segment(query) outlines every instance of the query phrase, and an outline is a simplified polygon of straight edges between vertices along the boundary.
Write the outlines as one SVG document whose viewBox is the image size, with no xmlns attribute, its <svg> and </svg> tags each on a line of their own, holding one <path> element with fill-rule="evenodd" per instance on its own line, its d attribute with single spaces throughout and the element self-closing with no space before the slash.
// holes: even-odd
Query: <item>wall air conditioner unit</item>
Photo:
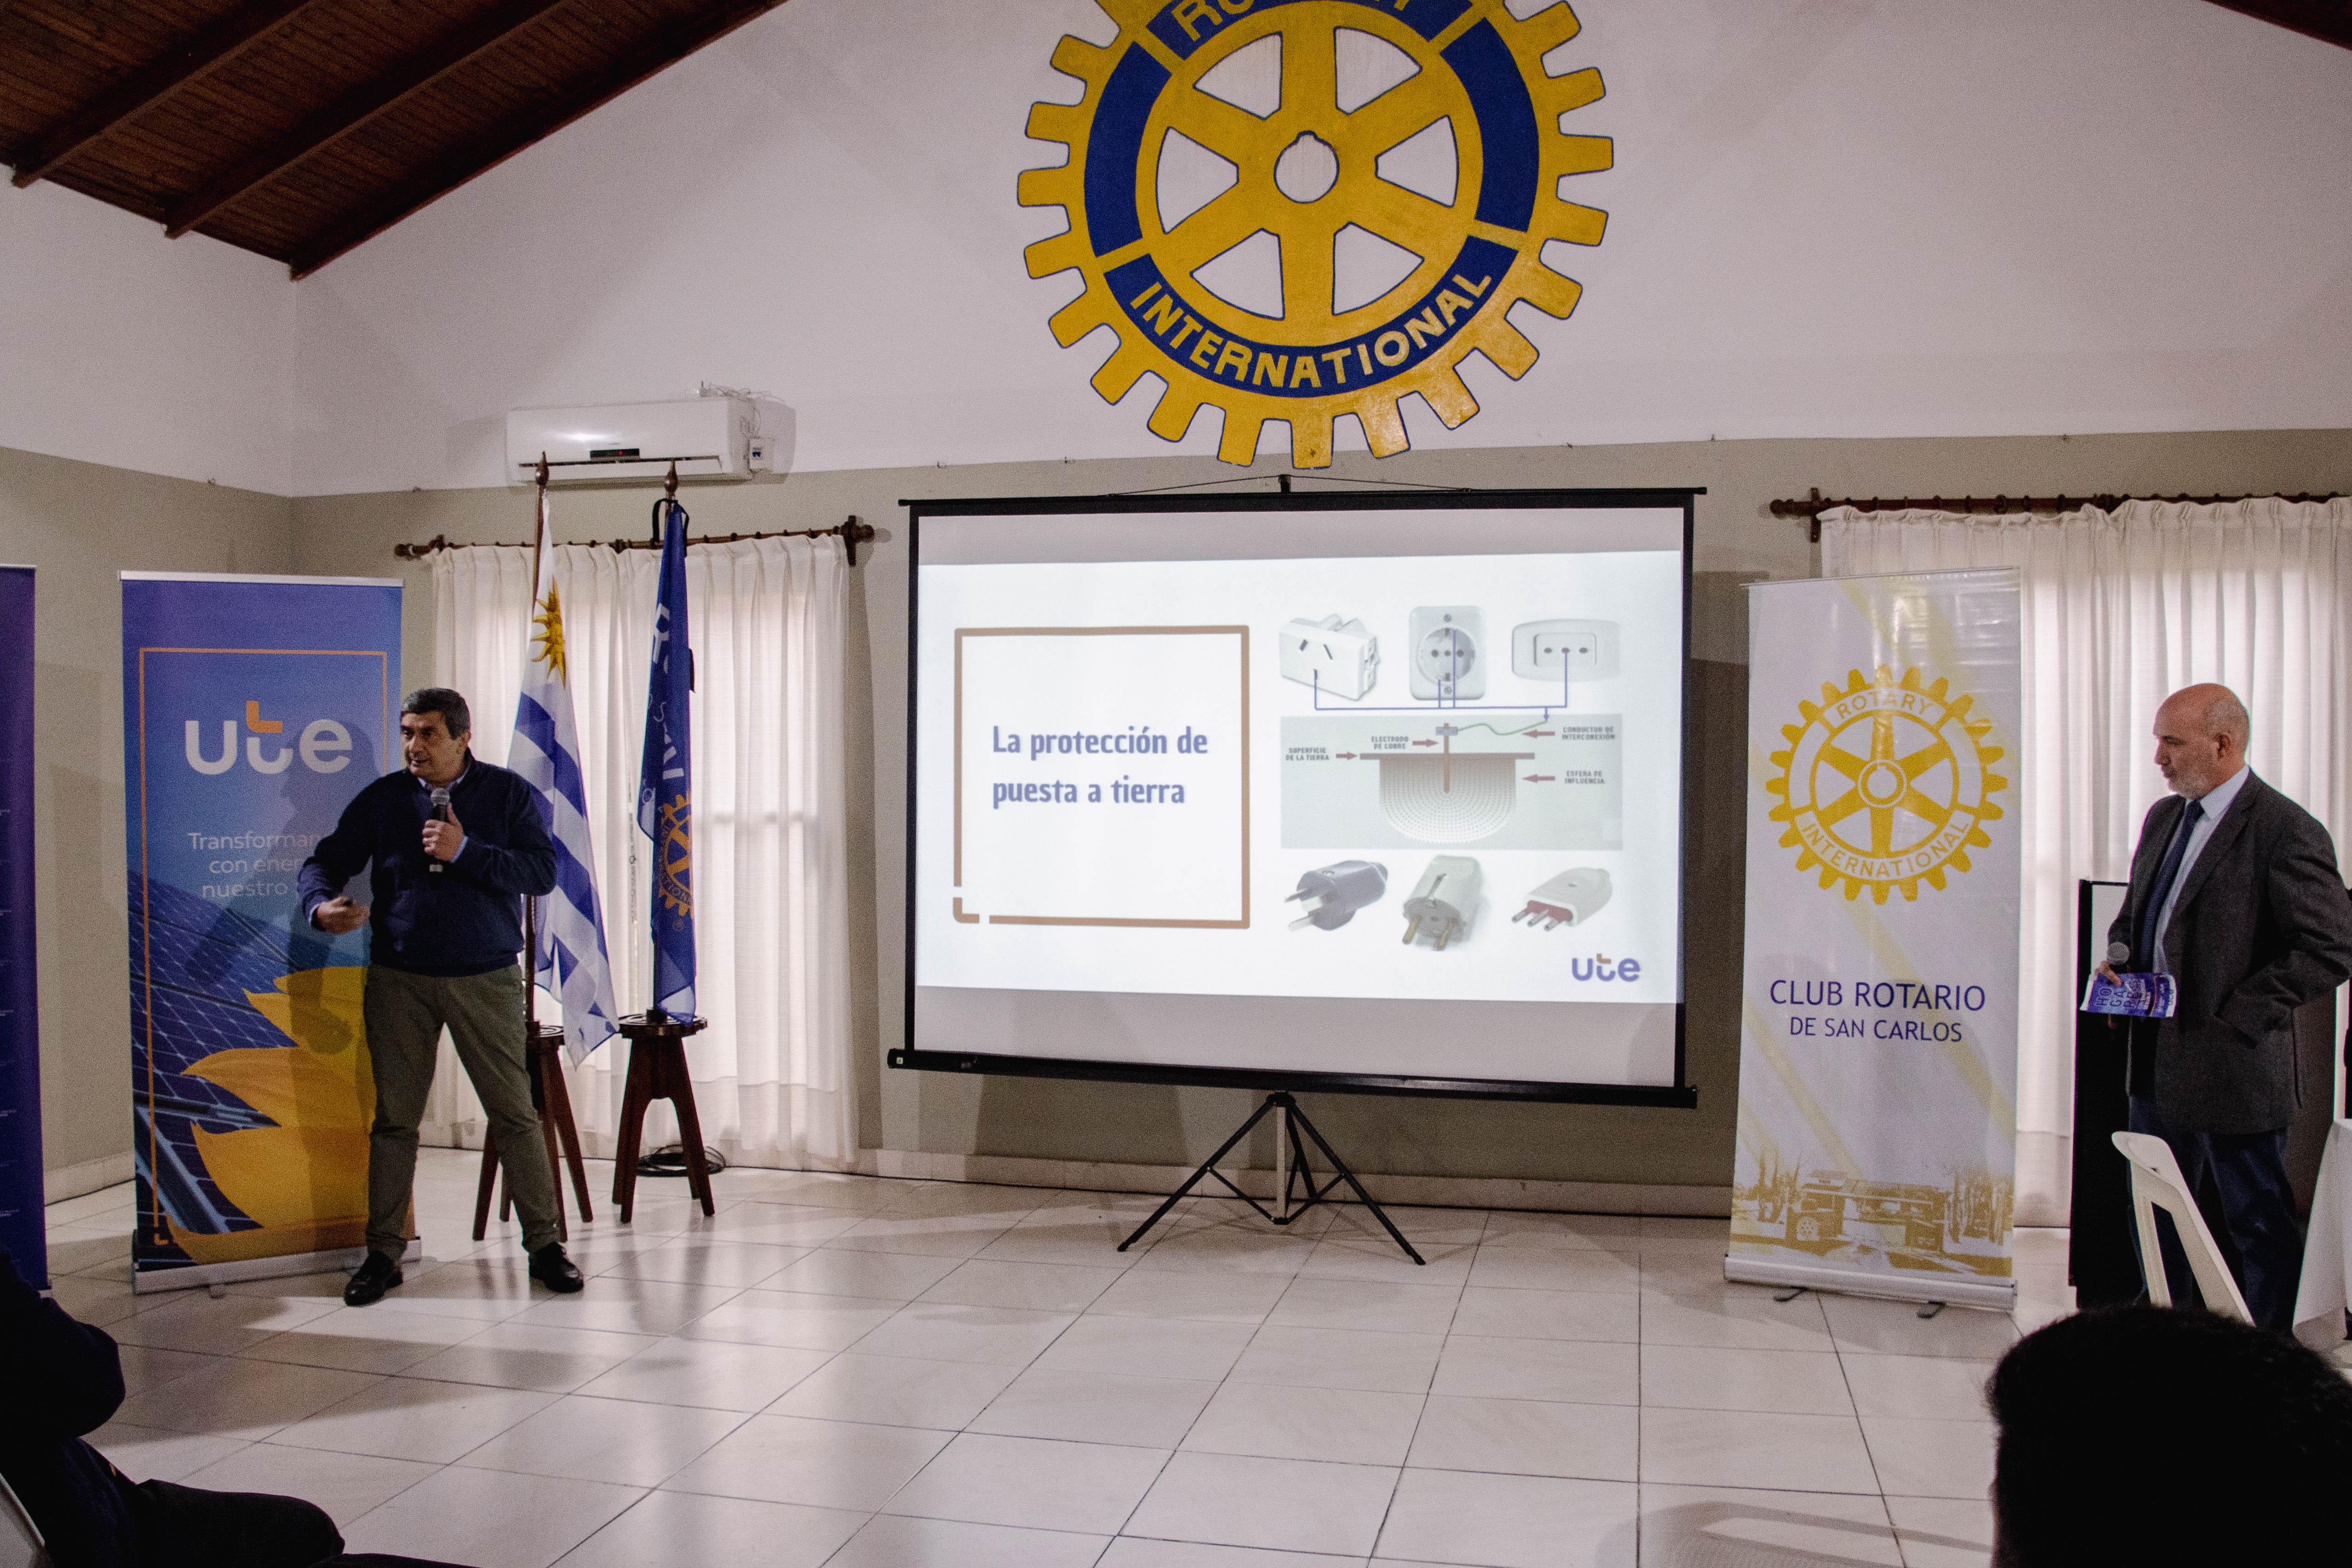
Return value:
<svg viewBox="0 0 2352 1568">
<path fill-rule="evenodd" d="M 511 482 L 533 483 L 540 457 L 545 453 L 552 481 L 661 479 L 675 461 L 679 478 L 745 479 L 770 467 L 767 441 L 756 433 L 754 406 L 747 398 L 712 397 L 582 407 L 514 410 L 508 415 L 506 456 Z"/>
</svg>

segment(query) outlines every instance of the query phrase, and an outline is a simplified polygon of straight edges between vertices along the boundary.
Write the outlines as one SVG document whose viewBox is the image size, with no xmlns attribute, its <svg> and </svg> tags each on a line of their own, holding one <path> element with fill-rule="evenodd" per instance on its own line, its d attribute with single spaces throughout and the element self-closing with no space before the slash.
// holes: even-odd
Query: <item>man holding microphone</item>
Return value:
<svg viewBox="0 0 2352 1568">
<path fill-rule="evenodd" d="M 515 773 L 472 758 L 468 704 L 456 690 L 426 687 L 407 697 L 400 721 L 404 771 L 380 777 L 361 790 L 302 868 L 299 886 L 306 920 L 336 936 L 370 925 L 372 942 L 362 1005 L 376 1099 L 369 1162 L 368 1257 L 343 1290 L 347 1305 L 368 1306 L 400 1283 L 419 1131 L 444 1026 L 485 1109 L 522 1229 L 530 1276 L 559 1293 L 579 1291 L 584 1281 L 558 1242 L 554 1179 L 530 1097 L 525 1052 L 520 899 L 548 894 L 555 883 L 556 853 L 532 788 Z M 371 904 L 354 903 L 341 889 L 371 861 Z"/>
<path fill-rule="evenodd" d="M 2143 822 L 2125 903 L 2111 930 L 2107 976 L 2117 967 L 2170 974 L 2178 985 L 2175 1016 L 2130 1025 L 2128 1126 L 2166 1139 L 2192 1193 L 2210 1170 L 2242 1265 L 2241 1288 L 2257 1324 L 2290 1332 L 2303 1242 L 2285 1166 L 2286 1133 L 2301 1095 L 2293 1025 L 2294 1009 L 2339 985 L 2352 971 L 2352 913 L 2328 832 L 2302 807 L 2255 776 L 2244 763 L 2251 725 L 2244 707 L 2226 687 L 2206 683 L 2175 692 L 2157 710 L 2155 761 L 2171 792 L 2153 805 Z M 2168 1215 L 2158 1215 L 2160 1244 L 2174 1300 L 2198 1299 Z"/>
</svg>

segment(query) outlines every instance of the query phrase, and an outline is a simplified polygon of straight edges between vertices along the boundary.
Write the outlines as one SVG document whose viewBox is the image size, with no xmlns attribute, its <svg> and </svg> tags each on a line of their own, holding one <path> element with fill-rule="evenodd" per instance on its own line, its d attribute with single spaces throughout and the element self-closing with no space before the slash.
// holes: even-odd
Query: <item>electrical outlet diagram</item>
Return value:
<svg viewBox="0 0 2352 1568">
<path fill-rule="evenodd" d="M 1415 699 L 1445 701 L 1475 700 L 1486 695 L 1487 657 L 1484 612 L 1473 605 L 1422 606 L 1411 611 L 1408 643 L 1411 650 L 1410 689 Z"/>
<path fill-rule="evenodd" d="M 1518 677 L 1562 688 L 1573 682 L 1613 679 L 1620 673 L 1620 627 L 1614 621 L 1586 619 L 1558 619 L 1523 623 L 1514 628 L 1511 644 L 1513 671 Z"/>
<path fill-rule="evenodd" d="M 1378 680 L 1379 642 L 1360 619 L 1345 619 L 1334 613 L 1318 619 L 1295 618 L 1282 627 L 1277 639 L 1279 672 L 1284 679 L 1313 687 L 1317 692 L 1355 702 L 1370 693 Z"/>
</svg>

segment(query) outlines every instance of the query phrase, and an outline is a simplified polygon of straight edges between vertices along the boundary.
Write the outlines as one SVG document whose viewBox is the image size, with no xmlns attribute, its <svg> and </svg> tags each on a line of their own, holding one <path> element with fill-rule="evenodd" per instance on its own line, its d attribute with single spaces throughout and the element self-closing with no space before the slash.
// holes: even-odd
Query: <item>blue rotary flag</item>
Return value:
<svg viewBox="0 0 2352 1568">
<path fill-rule="evenodd" d="M 679 1016 L 696 1016 L 696 959 L 692 880 L 692 809 L 690 720 L 692 662 L 688 636 L 686 561 L 688 514 L 673 499 L 656 503 L 666 510 L 637 821 L 653 844 L 653 897 L 648 902 L 655 942 L 654 1010 Z"/>
</svg>

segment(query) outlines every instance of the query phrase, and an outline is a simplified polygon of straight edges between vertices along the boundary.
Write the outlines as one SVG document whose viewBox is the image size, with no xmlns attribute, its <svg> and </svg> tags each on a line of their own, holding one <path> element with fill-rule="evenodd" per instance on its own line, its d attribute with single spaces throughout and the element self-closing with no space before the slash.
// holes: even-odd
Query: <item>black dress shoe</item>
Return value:
<svg viewBox="0 0 2352 1568">
<path fill-rule="evenodd" d="M 347 1306 L 359 1307 L 373 1304 L 381 1299 L 388 1289 L 403 1283 L 404 1274 L 396 1261 L 381 1254 L 371 1251 L 358 1270 L 351 1277 L 342 1293 L 342 1300 Z"/>
<path fill-rule="evenodd" d="M 529 1275 L 557 1293 L 573 1293 L 583 1289 L 584 1280 L 577 1267 L 567 1258 L 562 1244 L 551 1242 L 530 1254 Z"/>
</svg>

